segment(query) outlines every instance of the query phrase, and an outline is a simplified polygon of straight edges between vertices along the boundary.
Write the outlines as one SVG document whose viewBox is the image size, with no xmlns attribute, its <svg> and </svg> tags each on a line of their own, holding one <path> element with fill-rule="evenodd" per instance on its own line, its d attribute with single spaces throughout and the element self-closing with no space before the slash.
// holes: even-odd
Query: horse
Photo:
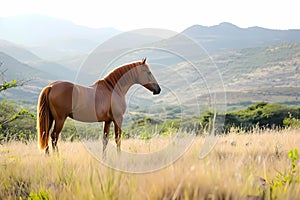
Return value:
<svg viewBox="0 0 300 200">
<path fill-rule="evenodd" d="M 96 81 L 91 86 L 87 87 L 69 82 L 63 81 L 56 81 L 49 84 L 43 88 L 39 96 L 37 107 L 37 123 L 38 145 L 41 151 L 45 150 L 45 154 L 49 154 L 49 137 L 51 128 L 51 140 L 53 152 L 58 152 L 57 142 L 61 131 L 67 117 L 83 122 L 104 122 L 103 136 L 102 140 L 103 144 L 103 157 L 105 157 L 111 123 L 115 124 L 114 125 L 115 140 L 118 154 L 121 150 L 121 129 L 126 106 L 125 96 L 130 87 L 135 84 L 140 84 L 150 91 L 155 95 L 159 94 L 162 91 L 160 87 L 146 62 L 146 57 L 142 59 L 143 60 L 123 65 L 114 70 L 102 79 Z M 54 125 L 52 130 L 53 123 Z"/>
</svg>

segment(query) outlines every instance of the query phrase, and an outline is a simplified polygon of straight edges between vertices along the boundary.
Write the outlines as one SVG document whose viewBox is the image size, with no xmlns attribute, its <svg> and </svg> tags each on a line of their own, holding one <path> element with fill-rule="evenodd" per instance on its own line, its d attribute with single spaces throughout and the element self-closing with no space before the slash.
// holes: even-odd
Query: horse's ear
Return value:
<svg viewBox="0 0 300 200">
<path fill-rule="evenodd" d="M 146 62 L 146 57 L 142 59 L 142 64 L 145 64 Z"/>
</svg>

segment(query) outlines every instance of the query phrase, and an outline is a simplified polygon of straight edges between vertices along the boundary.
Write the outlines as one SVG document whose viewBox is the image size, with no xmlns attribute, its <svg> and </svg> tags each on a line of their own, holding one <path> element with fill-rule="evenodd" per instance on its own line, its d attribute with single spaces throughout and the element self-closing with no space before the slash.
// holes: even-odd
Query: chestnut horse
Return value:
<svg viewBox="0 0 300 200">
<path fill-rule="evenodd" d="M 123 118 L 126 108 L 125 96 L 130 87 L 134 84 L 140 84 L 155 94 L 159 94 L 161 89 L 151 72 L 145 58 L 142 61 L 124 65 L 114 70 L 103 79 L 96 81 L 93 85 L 86 87 L 68 82 L 60 81 L 52 82 L 44 88 L 40 94 L 37 107 L 37 126 L 39 146 L 41 150 L 45 149 L 45 153 L 49 155 L 49 149 L 48 142 L 51 128 L 54 122 L 54 127 L 51 134 L 52 147 L 53 151 L 58 151 L 57 142 L 60 133 L 67 117 L 84 122 L 104 122 L 103 145 L 103 154 L 105 158 L 105 151 L 108 141 L 108 136 L 111 123 L 114 123 L 115 140 L 117 147 L 117 151 L 120 152 L 121 140 L 121 129 Z"/>
</svg>

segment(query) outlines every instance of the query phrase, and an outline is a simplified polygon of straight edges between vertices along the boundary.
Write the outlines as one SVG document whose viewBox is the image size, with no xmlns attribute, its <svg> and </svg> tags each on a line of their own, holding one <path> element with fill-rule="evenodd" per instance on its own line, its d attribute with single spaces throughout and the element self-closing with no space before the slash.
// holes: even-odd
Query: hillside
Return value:
<svg viewBox="0 0 300 200">
<path fill-rule="evenodd" d="M 43 83 L 47 83 L 51 80 L 63 79 L 73 81 L 76 73 L 80 74 L 76 81 L 87 86 L 97 79 L 102 78 L 114 68 L 125 63 L 134 61 L 147 57 L 153 73 L 163 89 L 161 94 L 155 98 L 147 93 L 140 87 L 135 87 L 129 91 L 130 102 L 128 106 L 132 108 L 137 108 L 142 105 L 148 107 L 160 109 L 161 105 L 170 105 L 187 109 L 187 114 L 192 114 L 199 103 L 201 111 L 211 104 L 214 98 L 217 103 L 225 102 L 225 96 L 230 109 L 248 105 L 252 102 L 264 100 L 275 103 L 283 103 L 293 105 L 299 105 L 298 99 L 300 83 L 299 78 L 300 56 L 300 30 L 274 30 L 257 27 L 241 28 L 229 23 L 222 23 L 215 26 L 207 27 L 196 25 L 188 28 L 178 35 L 170 34 L 165 38 L 158 29 L 155 34 L 142 30 L 134 32 L 124 33 L 104 42 L 93 51 L 89 52 L 90 48 L 102 39 L 101 34 L 111 37 L 115 33 L 103 30 L 97 30 L 75 25 L 69 22 L 36 16 L 32 18 L 6 19 L 0 28 L 6 30 L 0 34 L 0 52 L 4 53 L 0 61 L 4 63 L 10 69 L 7 73 L 8 78 L 18 78 L 20 73 L 27 77 L 33 76 L 39 78 Z M 43 36 L 38 36 L 35 41 L 28 41 L 35 38 L 23 38 L 15 32 L 15 41 L 22 41 L 33 46 L 22 46 L 3 40 L 8 38 L 8 31 L 19 30 L 25 23 L 37 33 L 43 33 L 53 27 L 54 31 Z M 46 54 L 49 60 L 45 60 L 31 51 L 33 49 L 40 54 Z M 8 24 L 9 20 L 18 20 L 17 24 Z M 43 23 L 44 30 L 35 30 Z M 11 64 L 23 67 L 14 69 Z M 25 72 L 25 67 L 30 67 L 29 73 Z M 44 84 L 31 83 L 39 86 Z M 140 107 L 141 112 L 146 110 Z M 74 33 L 71 38 L 69 33 Z M 46 29 L 45 25 L 50 25 Z"/>
<path fill-rule="evenodd" d="M 0 95 L 0 99 L 12 99 L 20 101 L 25 101 L 36 102 L 37 98 L 42 86 L 46 85 L 50 80 L 54 78 L 46 74 L 42 71 L 20 62 L 14 58 L 0 51 L 0 60 L 2 64 L 1 69 L 0 67 L 1 72 L 5 71 L 4 79 L 7 80 L 16 79 L 22 81 L 29 81 L 24 86 L 16 88 L 11 89 L 1 93 Z"/>
<path fill-rule="evenodd" d="M 220 69 L 226 85 L 228 88 L 235 89 L 243 89 L 259 87 L 300 87 L 300 82 L 299 78 L 300 72 L 300 42 L 295 43 L 286 43 L 274 46 L 271 46 L 246 49 L 219 54 L 212 57 Z"/>
<path fill-rule="evenodd" d="M 52 81 L 60 79 L 73 81 L 75 73 L 69 70 L 58 64 L 41 60 L 32 61 L 24 63 L 19 61 L 13 57 L 7 54 L 0 51 L 0 60 L 1 64 L 0 72 L 5 71 L 5 75 L 3 78 L 6 80 L 16 79 L 22 81 L 28 81 L 24 86 L 16 88 L 11 89 L 0 94 L 0 99 L 6 98 L 21 101 L 25 101 L 36 102 L 37 99 L 42 87 L 43 87 Z"/>
<path fill-rule="evenodd" d="M 30 66 L 19 61 L 6 53 L 0 52 L 0 60 L 3 65 L 2 67 L 2 71 L 4 69 L 8 70 L 5 73 L 5 77 L 8 79 L 32 79 L 45 79 L 50 78 L 51 80 L 51 77 L 47 76 L 43 71 L 36 69 Z"/>
<path fill-rule="evenodd" d="M 17 59 L 21 62 L 25 62 L 37 60 L 40 60 L 40 58 L 31 52 L 27 50 L 27 49 L 17 45 L 11 42 L 4 40 L 0 40 L 0 51 L 5 53 Z"/>
<path fill-rule="evenodd" d="M 21 16 L 0 18 L 0 39 L 7 40 L 19 44 L 24 45 L 35 54 L 44 59 L 55 61 L 65 57 L 80 56 L 90 52 L 103 42 L 122 32 L 110 27 L 96 29 L 77 25 L 69 21 L 38 15 L 23 15 Z M 271 45 L 276 45 L 285 42 L 289 42 L 300 41 L 300 30 L 275 30 L 258 27 L 241 28 L 228 22 L 226 22 L 212 26 L 208 26 L 194 25 L 183 30 L 181 34 L 188 36 L 201 45 L 211 54 L 236 49 L 240 49 L 252 47 Z M 136 34 L 136 37 L 131 37 L 127 42 L 131 42 L 135 43 L 140 40 L 140 36 Z M 167 45 L 174 45 L 174 37 L 166 41 Z M 186 48 L 185 44 L 178 44 L 178 49 L 182 49 Z M 163 34 L 166 30 L 160 30 Z"/>
<path fill-rule="evenodd" d="M 300 59 L 300 41 L 293 43 L 288 43 L 272 46 L 260 47 L 229 51 L 212 55 L 211 58 L 219 71 L 222 78 L 229 108 L 237 108 L 249 105 L 250 103 L 262 100 L 275 103 L 281 103 L 293 105 L 299 105 L 300 87 L 299 71 Z M 210 97 L 207 89 L 203 84 L 205 80 L 210 82 L 213 86 L 212 87 L 218 88 L 222 91 L 222 84 L 217 76 L 216 71 L 211 71 L 212 67 L 212 61 L 208 58 L 199 59 L 194 61 L 204 77 L 200 78 L 196 74 L 189 70 L 188 64 L 183 62 L 172 64 L 167 68 L 158 68 L 155 63 L 151 65 L 152 70 L 160 84 L 176 93 L 182 94 L 187 84 L 191 84 L 195 91 L 196 95 L 184 95 L 180 96 L 180 101 L 185 104 L 190 105 L 194 105 L 196 101 L 195 98 L 204 105 L 208 103 Z M 52 80 L 60 79 L 55 74 L 55 69 L 50 67 L 54 73 L 50 75 L 41 70 L 22 63 L 2 52 L 0 59 L 5 64 L 3 68 L 8 68 L 7 77 L 23 78 L 26 77 L 30 78 L 35 77 L 40 78 L 44 84 Z M 132 102 L 129 106 L 134 107 L 138 105 L 153 105 L 153 100 L 157 105 L 164 102 L 165 104 L 174 103 L 175 96 L 165 90 L 162 94 L 154 98 L 146 93 L 144 89 L 138 89 Z M 155 58 L 150 58 L 149 62 L 156 63 Z M 63 74 L 61 70 L 57 68 L 58 74 Z M 103 73 L 99 67 L 98 74 Z M 95 78 L 88 81 L 93 82 Z M 171 73 L 175 71 L 178 73 Z"/>
<path fill-rule="evenodd" d="M 230 51 L 213 55 L 212 58 L 214 62 L 217 66 L 222 76 L 224 85 L 227 95 L 227 102 L 230 104 L 237 104 L 242 105 L 247 102 L 264 101 L 289 104 L 294 105 L 299 105 L 300 89 L 300 73 L 299 69 L 300 65 L 300 42 L 296 42 L 294 43 L 288 43 L 272 46 L 250 48 L 239 50 Z M 207 59 L 198 60 L 199 65 L 209 65 L 211 61 Z M 207 98 L 207 95 L 198 96 L 203 100 Z M 222 84 L 217 82 L 216 82 L 216 84 Z"/>
<path fill-rule="evenodd" d="M 162 104 L 172 105 L 179 108 L 179 114 L 189 114 L 197 112 L 198 108 L 201 112 L 206 109 L 213 103 L 222 104 L 226 103 L 229 110 L 242 108 L 249 105 L 254 102 L 263 101 L 298 106 L 300 105 L 300 74 L 299 70 L 300 64 L 300 42 L 295 42 L 271 46 L 250 48 L 229 51 L 215 54 L 207 58 L 194 58 L 195 68 L 189 63 L 182 61 L 174 64 L 168 65 L 163 68 L 156 65 L 156 61 L 151 65 L 153 73 L 156 77 L 159 83 L 165 87 L 160 95 L 156 97 L 149 96 L 143 89 L 134 92 L 135 97 L 131 99 L 131 106 L 136 108 L 140 105 L 149 106 L 147 112 L 152 113 L 159 112 Z"/>
<path fill-rule="evenodd" d="M 0 52 L 3 52 L 8 55 L 19 61 L 32 67 L 36 69 L 44 72 L 49 74 L 49 78 L 47 79 L 62 79 L 73 80 L 76 72 L 69 69 L 62 65 L 55 62 L 51 61 L 44 60 L 25 48 L 19 45 L 4 40 L 0 40 Z M 0 61 L 4 63 L 7 61 L 5 60 L 0 60 Z M 14 71 L 10 72 L 13 73 Z M 12 70 L 14 69 L 13 67 Z"/>
<path fill-rule="evenodd" d="M 253 47 L 273 45 L 277 45 L 284 42 L 291 42 L 300 41 L 300 30 L 278 30 L 266 29 L 261 27 L 257 27 L 241 28 L 233 24 L 224 22 L 218 25 L 212 26 L 206 27 L 208 26 L 195 25 L 188 28 L 181 33 L 185 34 L 192 38 L 200 44 L 210 53 L 222 52 L 235 49 L 240 49 Z"/>
</svg>

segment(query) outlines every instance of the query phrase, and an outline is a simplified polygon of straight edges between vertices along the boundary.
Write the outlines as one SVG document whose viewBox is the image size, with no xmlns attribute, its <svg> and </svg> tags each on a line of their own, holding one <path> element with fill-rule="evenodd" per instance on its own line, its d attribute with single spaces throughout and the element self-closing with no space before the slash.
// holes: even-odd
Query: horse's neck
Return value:
<svg viewBox="0 0 300 200">
<path fill-rule="evenodd" d="M 105 77 L 104 80 L 108 86 L 112 91 L 117 93 L 122 96 L 126 96 L 125 95 L 131 86 L 136 83 L 136 81 L 133 67 L 131 66 L 126 67 L 126 66 L 112 72 L 109 76 Z"/>
<path fill-rule="evenodd" d="M 113 91 L 117 93 L 121 96 L 125 96 L 128 91 L 132 85 L 136 84 L 135 83 L 132 79 L 122 78 L 115 84 L 114 88 L 113 86 Z"/>
</svg>

